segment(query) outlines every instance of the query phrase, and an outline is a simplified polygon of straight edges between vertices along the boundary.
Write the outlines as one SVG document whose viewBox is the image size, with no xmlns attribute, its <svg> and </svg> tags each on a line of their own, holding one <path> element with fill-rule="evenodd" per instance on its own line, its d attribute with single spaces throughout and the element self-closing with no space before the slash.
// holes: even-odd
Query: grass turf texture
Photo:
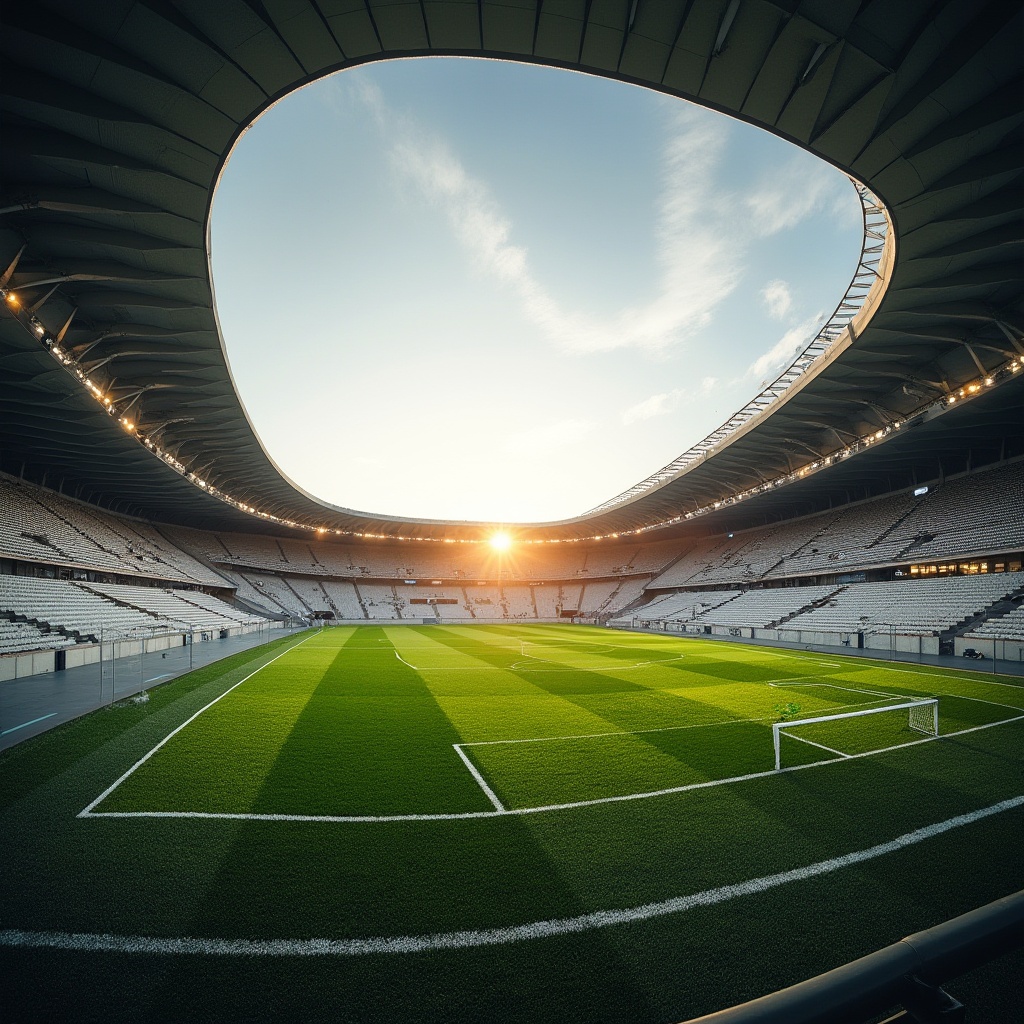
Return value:
<svg viewBox="0 0 1024 1024">
<path fill-rule="evenodd" d="M 822 861 L 1024 793 L 1023 723 L 1012 723 L 847 761 L 795 739 L 784 748 L 784 764 L 829 758 L 838 763 L 647 799 L 520 815 L 354 823 L 74 816 L 173 730 L 277 653 L 295 647 L 194 718 L 96 807 L 95 812 L 184 811 L 334 815 L 466 814 L 494 808 L 452 746 L 459 743 L 487 783 L 510 809 L 595 800 L 771 770 L 774 707 L 796 702 L 803 717 L 938 695 L 942 735 L 1024 714 L 1024 689 L 983 676 L 711 642 L 568 627 L 340 627 L 237 656 L 154 690 L 150 703 L 97 712 L 0 755 L 4 842 L 1 927 L 126 935 L 267 938 L 364 938 L 498 927 L 656 902 Z M 365 1020 L 678 1020 L 789 984 L 1021 887 L 1022 810 L 1013 810 L 836 873 L 687 912 L 578 934 L 475 949 L 310 960 L 2 950 L 14 1019 L 176 1020 L 188 1017 Z M 848 754 L 919 740 L 902 712 L 807 727 L 806 737 Z M 1021 1016 L 1008 987 L 985 995 L 997 1020 Z"/>
</svg>

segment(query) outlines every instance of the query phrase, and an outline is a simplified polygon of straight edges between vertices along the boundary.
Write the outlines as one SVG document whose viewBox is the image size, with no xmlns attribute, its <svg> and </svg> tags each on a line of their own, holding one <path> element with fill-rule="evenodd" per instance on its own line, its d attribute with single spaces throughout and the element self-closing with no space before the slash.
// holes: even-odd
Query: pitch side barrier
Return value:
<svg viewBox="0 0 1024 1024">
<path fill-rule="evenodd" d="M 943 923 L 913 934 L 881 950 L 783 990 L 691 1020 L 685 1024 L 863 1024 L 898 1006 L 903 1008 L 884 1023 L 963 1024 L 966 1008 L 940 987 L 951 979 L 966 973 L 1024 945 L 1024 890 Z"/>
</svg>

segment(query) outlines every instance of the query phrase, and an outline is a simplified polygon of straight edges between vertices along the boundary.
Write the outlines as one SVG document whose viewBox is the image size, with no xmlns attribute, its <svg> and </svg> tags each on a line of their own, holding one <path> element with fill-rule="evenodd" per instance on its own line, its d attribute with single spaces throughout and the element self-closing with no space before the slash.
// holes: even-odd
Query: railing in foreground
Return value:
<svg viewBox="0 0 1024 1024">
<path fill-rule="evenodd" d="M 966 1009 L 939 986 L 1024 945 L 1024 890 L 936 926 L 913 934 L 892 945 L 819 976 L 749 1002 L 691 1020 L 686 1024 L 862 1024 L 899 1005 L 904 1010 L 884 1023 L 961 1024 Z"/>
</svg>

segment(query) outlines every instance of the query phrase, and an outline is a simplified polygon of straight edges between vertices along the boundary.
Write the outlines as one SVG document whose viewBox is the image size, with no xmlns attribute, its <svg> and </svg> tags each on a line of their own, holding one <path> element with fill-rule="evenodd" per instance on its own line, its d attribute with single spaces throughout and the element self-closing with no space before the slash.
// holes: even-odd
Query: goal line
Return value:
<svg viewBox="0 0 1024 1024">
<path fill-rule="evenodd" d="M 773 723 L 773 739 L 776 771 L 781 770 L 781 735 L 799 727 L 835 721 L 907 710 L 908 726 L 911 730 L 930 736 L 938 736 L 938 700 L 934 698 L 924 698 L 892 705 L 864 709 L 837 714 Z M 804 738 L 793 734 L 791 738 L 800 740 Z M 823 746 L 808 740 L 803 740 L 816 746 Z"/>
</svg>

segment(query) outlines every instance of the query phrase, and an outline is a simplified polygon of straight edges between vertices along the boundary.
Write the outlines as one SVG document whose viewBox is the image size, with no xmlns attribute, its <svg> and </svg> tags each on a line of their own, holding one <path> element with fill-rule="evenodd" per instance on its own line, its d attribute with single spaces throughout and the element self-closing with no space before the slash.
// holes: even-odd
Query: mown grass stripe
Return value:
<svg viewBox="0 0 1024 1024">
<path fill-rule="evenodd" d="M 318 634 L 313 633 L 282 651 L 226 690 L 192 715 L 167 735 L 79 813 L 78 817 L 85 817 L 134 773 L 177 734 L 209 708 L 217 703 L 241 685 L 290 652 Z"/>
<path fill-rule="evenodd" d="M 280 811 L 316 814 L 411 813 L 445 809 L 472 811 L 494 802 L 490 792 L 472 780 L 453 747 L 461 737 L 420 675 L 397 657 L 387 630 L 369 626 L 369 638 L 385 641 L 366 647 L 351 640 L 344 646 L 306 702 L 248 811 L 272 813 Z"/>
<path fill-rule="evenodd" d="M 263 957 L 354 956 L 372 954 L 400 954 L 508 944 L 587 931 L 686 912 L 838 871 L 906 848 L 958 828 L 1024 806 L 1024 794 L 908 832 L 883 843 L 804 866 L 692 894 L 624 909 L 604 910 L 574 916 L 488 929 L 455 931 L 425 935 L 384 936 L 359 939 L 222 939 L 183 937 L 132 936 L 9 929 L 0 931 L 0 945 L 10 947 L 141 954 Z"/>
</svg>

